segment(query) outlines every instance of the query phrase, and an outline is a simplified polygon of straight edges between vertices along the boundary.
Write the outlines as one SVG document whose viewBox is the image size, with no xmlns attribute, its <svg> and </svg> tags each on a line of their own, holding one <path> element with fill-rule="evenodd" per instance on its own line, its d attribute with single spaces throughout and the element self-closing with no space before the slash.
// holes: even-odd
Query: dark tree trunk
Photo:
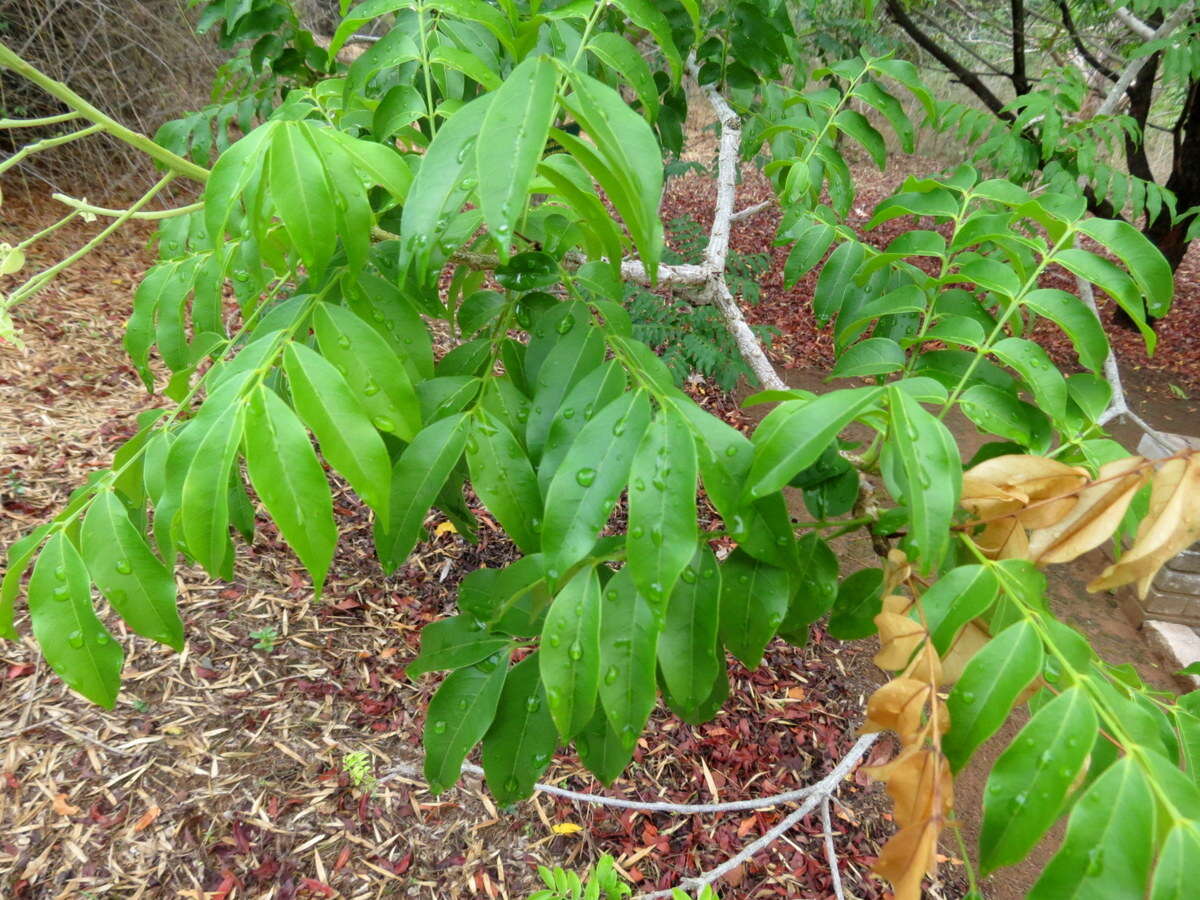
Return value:
<svg viewBox="0 0 1200 900">
<path fill-rule="evenodd" d="M 1174 131 L 1174 150 L 1172 170 L 1165 186 L 1176 194 L 1178 210 L 1182 212 L 1200 204 L 1200 81 L 1193 80 L 1189 86 L 1188 95 Z M 1144 232 L 1166 257 L 1173 270 L 1178 268 L 1188 248 L 1186 234 L 1196 215 L 1187 215 L 1172 223 L 1170 214 L 1164 210 L 1156 219 L 1149 223 Z"/>
</svg>

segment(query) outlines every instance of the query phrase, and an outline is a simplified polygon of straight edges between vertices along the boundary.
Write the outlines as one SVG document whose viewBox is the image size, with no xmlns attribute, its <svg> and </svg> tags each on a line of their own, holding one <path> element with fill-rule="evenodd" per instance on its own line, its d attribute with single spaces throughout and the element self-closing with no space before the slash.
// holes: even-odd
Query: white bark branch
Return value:
<svg viewBox="0 0 1200 900">
<path fill-rule="evenodd" d="M 1135 35 L 1147 41 L 1153 40 L 1154 28 L 1141 20 L 1124 6 L 1117 6 L 1112 8 L 1113 15 L 1119 20 Z"/>
<path fill-rule="evenodd" d="M 1096 111 L 1094 116 L 1111 115 L 1129 87 L 1149 60 L 1151 56 L 1143 56 L 1130 60 L 1109 91 L 1104 101 Z M 1153 30 L 1147 38 L 1149 40 L 1159 40 L 1170 34 L 1192 14 L 1195 5 L 1192 1 L 1183 4 L 1171 13 L 1157 29 Z"/>
</svg>

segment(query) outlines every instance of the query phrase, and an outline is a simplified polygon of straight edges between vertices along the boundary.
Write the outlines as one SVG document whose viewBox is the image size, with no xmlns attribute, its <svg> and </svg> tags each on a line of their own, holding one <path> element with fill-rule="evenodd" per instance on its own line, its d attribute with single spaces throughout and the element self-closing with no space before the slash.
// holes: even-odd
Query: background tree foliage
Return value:
<svg viewBox="0 0 1200 900">
<path fill-rule="evenodd" d="M 901 897 L 917 897 L 953 808 L 953 776 L 1021 703 L 1033 715 L 990 774 L 978 862 L 983 871 L 1020 861 L 1063 813 L 1068 833 L 1032 896 L 1187 897 L 1186 875 L 1200 860 L 1200 710 L 1197 698 L 1156 695 L 1125 668 L 1109 666 L 1047 608 L 1044 565 L 1068 562 L 1120 533 L 1132 540 L 1093 587 L 1146 586 L 1161 563 L 1200 535 L 1200 458 L 1184 453 L 1159 464 L 1128 455 L 1098 424 L 1110 405 L 1106 334 L 1081 298 L 1038 282 L 1057 264 L 1111 297 L 1154 343 L 1146 318 L 1168 311 L 1173 279 L 1165 257 L 1130 223 L 1087 215 L 1099 197 L 1078 150 L 1061 71 L 1012 73 L 1029 91 L 994 113 L 1003 127 L 971 164 L 905 182 L 866 225 L 912 216 L 917 226 L 876 250 L 845 224 L 856 194 L 848 147 L 886 166 L 892 144 L 911 149 L 920 125 L 968 119 L 934 98 L 914 63 L 894 55 L 852 55 L 813 66 L 804 17 L 784 3 L 743 1 L 703 10 L 691 0 L 536 3 L 472 0 L 371 0 L 349 8 L 329 41 L 317 40 L 284 2 L 228 0 L 203 4 L 201 17 L 248 75 L 234 96 L 160 130 L 157 143 L 132 133 L 1 45 L 0 63 L 59 100 L 66 141 L 100 130 L 151 156 L 166 173 L 129 211 L 103 211 L 117 228 L 177 177 L 202 185 L 200 203 L 160 214 L 159 259 L 135 293 L 125 344 L 146 383 L 178 404 L 146 415 L 140 432 L 50 521 L 11 547 L 0 595 L 0 631 L 11 638 L 24 576 L 29 622 L 49 664 L 84 697 L 111 706 L 119 690 L 123 651 L 95 611 L 94 588 L 135 633 L 177 648 L 184 642 L 171 571 L 181 555 L 221 578 L 233 572 L 232 529 L 253 540 L 255 496 L 321 590 L 338 538 L 323 460 L 373 508 L 378 556 L 389 572 L 408 557 L 433 506 L 474 539 L 467 484 L 524 555 L 505 569 L 478 569 L 462 581 L 457 614 L 427 626 L 411 674 L 448 670 L 426 714 L 426 776 L 436 791 L 450 787 L 477 744 L 491 791 L 503 805 L 525 798 L 562 743 L 605 783 L 618 776 L 658 698 L 688 723 L 710 719 L 726 697 L 725 651 L 753 669 L 775 636 L 800 644 L 819 618 L 838 639 L 880 635 L 879 665 L 898 674 L 869 700 L 866 728 L 895 731 L 904 751 L 874 773 L 886 782 L 899 828 L 876 865 Z M 699 273 L 666 259 L 659 207 L 667 161 L 681 151 L 689 74 L 731 109 L 720 118 L 731 149 L 764 166 L 784 211 L 777 240 L 789 246 L 788 279 L 820 266 L 813 309 L 835 334 L 837 361 L 828 393 L 770 389 L 749 400 L 774 406 L 748 438 L 698 407 L 639 335 L 626 304 L 626 280 L 685 285 L 735 326 L 724 280 L 726 231 L 714 227 Z M 885 555 L 879 566 L 842 575 L 830 536 L 863 528 Z M 1027 335 L 1044 318 L 1071 337 L 1082 371 L 1066 377 Z M 956 408 L 994 439 L 966 462 L 943 420 Z M 732 213 L 733 171 L 728 158 L 718 174 L 718 224 Z M 3 300 L 6 314 L 59 269 L 36 273 Z M 793 523 L 782 491 L 802 487 L 812 520 Z M 33 237 L 4 251 L 0 270 L 19 273 Z M 696 508 L 701 485 L 722 521 L 701 531 Z M 848 450 L 838 434 L 857 422 L 871 438 Z M 347 62 L 340 51 L 369 29 L 374 41 Z M 722 535 L 738 546 L 719 561 L 708 542 Z M 456 344 L 435 355 L 431 323 Z M 1180 36 L 1150 51 L 1176 60 Z M 1006 153 L 1030 163 L 1001 178 Z"/>
</svg>

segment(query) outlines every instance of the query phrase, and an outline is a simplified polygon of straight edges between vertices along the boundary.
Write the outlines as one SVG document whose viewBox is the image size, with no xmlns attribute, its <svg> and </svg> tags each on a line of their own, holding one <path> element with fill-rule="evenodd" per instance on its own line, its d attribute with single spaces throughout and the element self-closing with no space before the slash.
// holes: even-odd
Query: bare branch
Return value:
<svg viewBox="0 0 1200 900">
<path fill-rule="evenodd" d="M 1121 74 L 1096 112 L 1094 116 L 1111 115 L 1134 80 L 1151 57 L 1142 56 L 1131 60 Z M 1157 41 L 1169 35 L 1193 13 L 1195 4 L 1189 1 L 1181 5 L 1154 31 L 1148 39 Z"/>
<path fill-rule="evenodd" d="M 1126 26 L 1132 33 L 1146 41 L 1155 40 L 1154 34 L 1155 30 L 1152 26 L 1142 21 L 1124 6 L 1117 6 L 1112 8 L 1113 15 Z"/>
<path fill-rule="evenodd" d="M 1058 5 L 1062 18 L 1063 26 L 1071 38 L 1074 45 L 1084 60 L 1098 72 L 1110 81 L 1116 81 L 1118 77 L 1116 72 L 1108 66 L 1092 53 L 1083 41 L 1072 18 L 1067 0 L 1058 0 Z"/>
<path fill-rule="evenodd" d="M 1018 95 L 1029 93 L 1030 87 L 1026 71 L 1025 18 L 1024 0 L 1010 0 L 1012 27 L 1012 34 L 1011 41 L 1013 61 L 1013 70 L 1011 78 L 1015 90 Z"/>
</svg>

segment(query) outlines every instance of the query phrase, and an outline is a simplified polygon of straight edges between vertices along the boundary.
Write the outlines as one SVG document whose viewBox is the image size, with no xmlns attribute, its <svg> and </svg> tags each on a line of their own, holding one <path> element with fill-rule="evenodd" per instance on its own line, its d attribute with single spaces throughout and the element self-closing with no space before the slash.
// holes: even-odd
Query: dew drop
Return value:
<svg viewBox="0 0 1200 900">
<path fill-rule="evenodd" d="M 536 517 L 532 517 L 529 521 L 530 530 L 536 533 L 540 532 L 542 527 L 542 522 L 540 518 Z"/>
<path fill-rule="evenodd" d="M 337 343 L 340 347 L 344 349 L 348 349 L 351 345 L 351 341 L 348 335 L 342 334 L 337 338 Z"/>
<path fill-rule="evenodd" d="M 372 379 L 368 379 L 364 386 L 363 391 L 364 395 L 369 396 L 373 396 L 379 393 L 381 387 Z"/>
<path fill-rule="evenodd" d="M 561 644 L 561 638 L 557 635 L 550 635 L 548 639 L 549 645 L 553 648 L 558 648 Z"/>
<path fill-rule="evenodd" d="M 631 529 L 629 533 L 632 538 L 636 539 L 640 539 L 644 536 L 645 532 L 643 526 L 636 526 Z"/>
<path fill-rule="evenodd" d="M 101 631 L 96 634 L 95 639 L 96 643 L 102 646 L 107 644 L 111 639 L 109 634 L 105 631 Z"/>
<path fill-rule="evenodd" d="M 527 697 L 526 704 L 526 710 L 531 713 L 535 713 L 541 709 L 541 702 L 539 698 L 535 696 Z"/>
<path fill-rule="evenodd" d="M 447 722 L 439 720 L 433 724 L 432 729 L 435 734 L 444 734 L 447 728 Z"/>
<path fill-rule="evenodd" d="M 572 643 L 568 650 L 568 655 L 571 660 L 578 661 L 582 659 L 583 655 L 583 649 L 580 643 L 577 641 Z"/>
<path fill-rule="evenodd" d="M 458 705 L 459 710 L 464 711 L 469 708 L 469 702 L 465 698 L 459 700 L 457 705 Z"/>
<path fill-rule="evenodd" d="M 474 455 L 479 452 L 479 445 L 477 441 L 474 437 L 470 437 L 466 442 L 465 447 L 468 453 Z"/>
<path fill-rule="evenodd" d="M 624 434 L 627 424 L 624 418 L 619 418 L 614 423 L 612 427 L 612 434 L 619 437 Z"/>
<path fill-rule="evenodd" d="M 558 570 L 554 568 L 546 569 L 547 578 L 551 581 L 557 580 L 560 574 Z"/>
<path fill-rule="evenodd" d="M 639 477 L 634 479 L 633 484 L 636 490 L 640 491 L 644 491 L 646 486 L 644 480 Z"/>
<path fill-rule="evenodd" d="M 616 601 L 618 598 L 618 592 L 614 589 L 609 589 L 605 595 L 607 600 L 612 601 Z"/>
<path fill-rule="evenodd" d="M 559 320 L 555 327 L 558 334 L 563 335 L 570 331 L 575 325 L 576 321 L 573 314 L 567 314 Z"/>
<path fill-rule="evenodd" d="M 975 696 L 973 692 L 964 692 L 962 695 L 963 702 L 969 704 L 974 702 Z"/>
<path fill-rule="evenodd" d="M 516 418 L 519 423 L 526 423 L 529 417 L 529 412 L 528 408 L 523 408 L 517 411 Z"/>
<path fill-rule="evenodd" d="M 686 567 L 680 575 L 682 581 L 686 583 L 695 583 L 696 579 L 696 572 L 690 567 Z"/>
<path fill-rule="evenodd" d="M 651 530 L 650 537 L 652 544 L 657 547 L 662 545 L 663 539 L 663 534 L 661 529 L 655 528 Z"/>
<path fill-rule="evenodd" d="M 568 420 L 574 417 L 575 411 L 573 407 L 564 408 L 561 412 L 562 419 Z"/>
<path fill-rule="evenodd" d="M 54 569 L 54 574 L 57 580 L 61 581 L 65 581 L 67 577 L 66 569 L 62 566 L 59 566 Z"/>
<path fill-rule="evenodd" d="M 519 785 L 515 777 L 512 777 L 507 780 L 505 784 L 505 789 L 510 793 L 516 793 L 519 789 Z"/>
<path fill-rule="evenodd" d="M 396 429 L 395 423 L 389 418 L 380 416 L 374 418 L 373 422 L 376 428 L 381 431 L 394 432 Z"/>
<path fill-rule="evenodd" d="M 747 574 L 743 574 L 738 577 L 739 583 L 745 584 L 749 583 L 750 578 Z"/>
<path fill-rule="evenodd" d="M 128 575 L 132 573 L 132 565 L 128 559 L 120 559 L 115 564 L 115 569 L 119 574 Z"/>
<path fill-rule="evenodd" d="M 725 450 L 725 456 L 732 457 L 737 455 L 738 451 L 737 445 L 728 445 Z"/>
<path fill-rule="evenodd" d="M 665 481 L 660 477 L 655 476 L 651 482 L 654 488 L 659 491 L 665 491 L 666 487 Z"/>
<path fill-rule="evenodd" d="M 619 670 L 614 666 L 610 666 L 605 674 L 604 679 L 605 684 L 610 685 L 615 683 L 619 676 Z"/>
<path fill-rule="evenodd" d="M 55 600 L 64 601 L 68 599 L 69 595 L 69 589 L 65 586 L 58 586 L 53 590 L 52 595 Z"/>
<path fill-rule="evenodd" d="M 587 487 L 591 486 L 594 482 L 597 474 L 595 468 L 586 467 L 578 470 L 575 477 L 577 482 L 580 486 Z"/>
<path fill-rule="evenodd" d="M 72 648 L 79 649 L 83 647 L 84 642 L 83 633 L 79 630 L 75 630 L 68 635 L 68 643 Z"/>
<path fill-rule="evenodd" d="M 548 753 L 541 752 L 532 755 L 531 760 L 532 764 L 536 767 L 540 767 L 545 766 L 548 762 L 550 757 Z"/>
<path fill-rule="evenodd" d="M 1103 847 L 1094 847 L 1088 854 L 1088 863 L 1086 872 L 1088 876 L 1095 877 L 1100 875 L 1103 870 L 1104 865 L 1103 858 Z"/>
<path fill-rule="evenodd" d="M 782 535 L 776 538 L 776 542 L 777 546 L 784 547 L 788 546 L 789 541 L 789 537 Z"/>
</svg>

